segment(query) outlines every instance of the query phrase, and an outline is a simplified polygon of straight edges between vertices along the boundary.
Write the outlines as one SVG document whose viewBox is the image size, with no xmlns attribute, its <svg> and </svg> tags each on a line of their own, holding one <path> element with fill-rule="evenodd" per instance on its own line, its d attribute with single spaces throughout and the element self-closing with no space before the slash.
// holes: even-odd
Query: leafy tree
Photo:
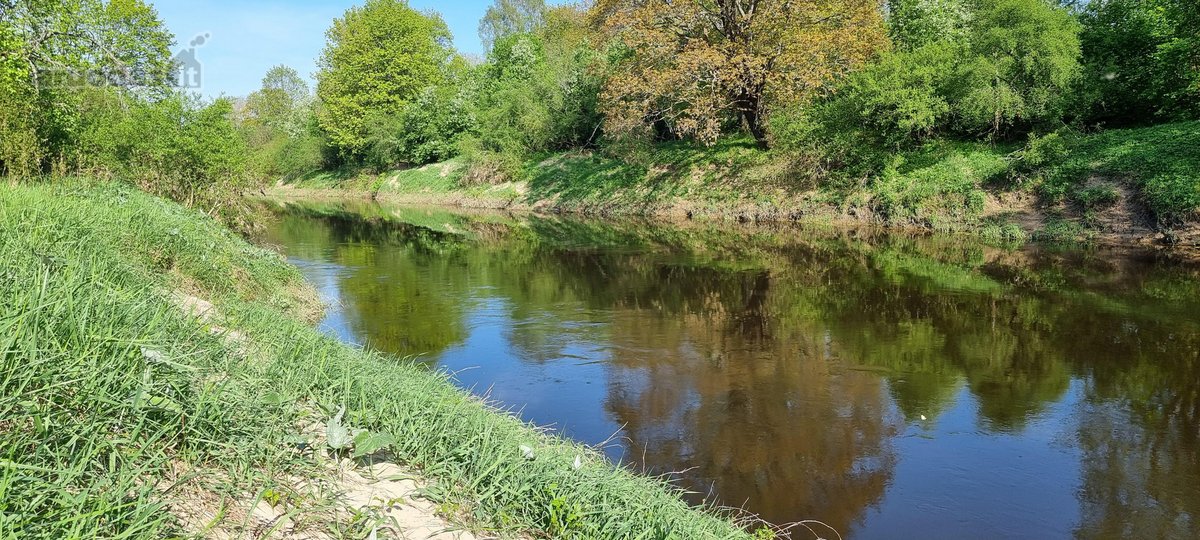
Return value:
<svg viewBox="0 0 1200 540">
<path fill-rule="evenodd" d="M 519 162 L 536 152 L 591 145 L 598 138 L 601 121 L 597 99 L 602 83 L 602 57 L 593 49 L 585 11 L 575 6 L 556 6 L 545 11 L 542 24 L 531 32 L 506 35 L 494 44 L 484 65 L 479 68 L 472 133 L 460 145 L 474 164 L 502 173 L 514 173 Z"/>
<path fill-rule="evenodd" d="M 1084 71 L 1082 90 L 1086 119 L 1091 122 L 1120 124 L 1141 123 L 1157 118 L 1200 117 L 1200 46 L 1200 17 L 1196 3 L 1189 0 L 1094 0 L 1085 7 L 1080 15 Z"/>
<path fill-rule="evenodd" d="M 308 85 L 294 69 L 280 65 L 271 68 L 264 77 L 261 89 L 248 96 L 246 105 L 248 113 L 264 125 L 277 130 L 288 130 L 290 124 L 292 132 L 296 130 L 295 112 L 307 106 L 310 98 L 310 91 Z"/>
<path fill-rule="evenodd" d="M 285 66 L 274 66 L 263 78 L 262 87 L 248 97 L 238 117 L 238 127 L 250 150 L 249 172 L 260 179 L 289 179 L 321 168 L 325 163 L 326 140 L 316 123 L 316 104 L 312 98 L 308 85 L 295 70 Z"/>
<path fill-rule="evenodd" d="M 900 149 L 944 132 L 998 137 L 1062 119 L 1065 98 L 1073 87 L 1079 70 L 1077 27 L 1066 10 L 1039 0 L 980 0 L 963 19 L 970 21 L 967 35 L 945 32 L 942 39 L 933 39 L 933 34 L 911 39 L 906 47 L 881 55 L 879 60 L 841 80 L 833 94 L 808 111 L 790 111 L 784 120 L 799 124 L 785 129 L 785 145 L 794 147 L 817 143 L 838 160 L 871 157 L 872 149 Z M 925 28 L 924 23 L 907 25 L 899 19 L 906 13 L 924 17 L 919 11 L 900 11 L 892 14 L 892 28 Z"/>
<path fill-rule="evenodd" d="M 533 32 L 543 24 L 547 8 L 543 0 L 497 0 L 493 5 L 489 6 L 484 16 L 479 23 L 479 35 L 486 50 L 490 50 L 497 41 L 505 37 L 515 34 Z"/>
<path fill-rule="evenodd" d="M 457 58 L 448 67 L 444 83 L 428 87 L 394 114 L 378 114 L 370 118 L 365 152 L 367 161 L 380 168 L 391 168 L 403 164 L 423 164 L 447 159 L 454 156 L 459 135 L 471 127 L 473 120 L 471 108 L 474 91 L 471 71 L 464 60 Z"/>
<path fill-rule="evenodd" d="M 967 4 L 962 0 L 890 0 L 888 4 L 889 14 L 887 19 L 889 34 L 896 47 L 901 50 L 909 50 L 932 43 L 946 41 L 962 42 L 968 38 L 971 12 Z"/>
<path fill-rule="evenodd" d="M 395 114 L 427 88 L 441 83 L 445 65 L 451 56 L 450 34 L 444 22 L 435 14 L 423 14 L 413 9 L 401 0 L 368 0 L 363 6 L 351 8 L 327 31 L 327 43 L 319 63 L 318 94 L 324 108 L 320 121 L 332 142 L 347 157 L 360 157 L 366 144 L 367 118 L 377 114 Z"/>
<path fill-rule="evenodd" d="M 81 169 L 95 175 L 108 175 L 134 182 L 145 190 L 172 198 L 186 204 L 213 204 L 227 197 L 243 186 L 246 152 L 245 144 L 230 119 L 233 111 L 232 103 L 224 98 L 205 103 L 196 97 L 176 93 L 154 100 L 129 100 L 117 94 L 93 88 L 86 101 L 88 107 L 77 141 Z"/>
<path fill-rule="evenodd" d="M 1063 96 L 1069 92 L 1079 73 L 1080 47 L 1077 24 L 1068 11 L 1041 0 L 981 0 L 971 26 L 970 57 L 958 71 L 965 89 L 956 108 L 962 127 L 968 131 L 985 131 L 997 136 L 1013 125 L 1029 125 L 1049 121 L 1062 112 Z"/>
<path fill-rule="evenodd" d="M 78 153 L 72 149 L 82 122 L 83 96 L 87 87 L 102 86 L 132 98 L 165 95 L 169 90 L 172 74 L 169 47 L 173 39 L 150 6 L 141 0 L 78 0 L 71 2 L 48 0 L 5 0 L 0 3 L 0 106 L 0 172 L 17 175 L 37 174 L 48 171 L 52 163 L 59 167 L 74 165 Z"/>
<path fill-rule="evenodd" d="M 813 95 L 832 78 L 845 73 L 869 59 L 887 42 L 878 3 L 873 0 L 757 0 L 670 1 L 600 0 L 593 9 L 593 18 L 612 42 L 617 65 L 601 96 L 610 133 L 625 134 L 644 132 L 652 124 L 664 125 L 673 135 L 693 137 L 707 143 L 714 143 L 731 117 L 737 117 L 762 147 L 768 144 L 765 121 L 771 107 L 801 101 Z"/>
</svg>

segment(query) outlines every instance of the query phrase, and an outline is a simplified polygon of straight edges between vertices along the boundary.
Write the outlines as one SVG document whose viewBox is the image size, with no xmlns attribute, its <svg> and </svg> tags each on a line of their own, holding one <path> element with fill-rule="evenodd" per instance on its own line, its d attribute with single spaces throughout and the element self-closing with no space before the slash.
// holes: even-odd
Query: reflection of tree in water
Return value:
<svg viewBox="0 0 1200 540">
<path fill-rule="evenodd" d="M 1072 377 L 1085 379 L 1086 406 L 1079 412 L 1079 446 L 1083 450 L 1080 536 L 1198 536 L 1200 510 L 1199 345 L 1200 282 L 1194 272 L 1094 256 L 992 251 L 954 241 L 877 238 L 853 239 L 818 236 L 782 240 L 654 227 L 617 228 L 567 220 L 533 219 L 506 232 L 491 223 L 484 243 L 469 243 L 410 227 L 335 227 L 340 263 L 363 263 L 375 270 L 357 270 L 345 281 L 361 328 L 374 341 L 412 347 L 414 334 L 430 340 L 415 346 L 436 350 L 465 336 L 463 299 L 471 287 L 487 287 L 517 324 L 508 330 L 508 340 L 529 362 L 553 362 L 573 343 L 607 344 L 614 350 L 606 407 L 632 443 L 630 455 L 659 472 L 688 469 L 680 481 L 703 493 L 713 487 L 724 504 L 744 504 L 776 521 L 818 517 L 846 532 L 886 490 L 894 459 L 888 442 L 902 415 L 938 417 L 964 383 L 977 399 L 983 429 L 1019 434 L 1029 421 L 1063 396 Z"/>
<path fill-rule="evenodd" d="M 1083 451 L 1081 500 L 1084 520 L 1076 534 L 1082 538 L 1200 538 L 1200 329 L 1194 324 L 1184 328 L 1151 324 L 1134 325 L 1128 322 L 1120 327 L 1099 327 L 1091 338 L 1106 345 L 1106 352 L 1088 358 L 1085 368 L 1094 374 L 1079 421 L 1079 443 Z M 1146 351 L 1145 344 L 1156 346 Z"/>
<path fill-rule="evenodd" d="M 314 221 L 304 209 L 292 208 L 273 229 L 267 241 L 299 246 L 298 256 L 325 258 L 344 267 L 344 272 L 338 276 L 338 300 L 345 305 L 346 318 L 352 329 L 371 347 L 399 355 L 438 353 L 466 338 L 465 316 L 466 308 L 461 301 L 462 280 L 444 268 L 449 263 L 448 256 L 460 251 L 464 240 L 453 235 L 375 218 L 369 219 L 331 209 L 320 212 L 321 221 Z M 447 279 L 428 279 L 432 273 Z"/>
<path fill-rule="evenodd" d="M 894 459 L 885 440 L 896 432 L 895 420 L 889 415 L 879 379 L 866 373 L 836 371 L 823 356 L 823 338 L 818 334 L 762 335 L 755 331 L 772 329 L 760 326 L 747 333 L 737 313 L 719 308 L 665 319 L 653 310 L 622 310 L 615 316 L 613 332 L 615 352 L 607 407 L 625 427 L 631 454 L 658 472 L 679 471 L 684 486 L 699 493 L 715 492 L 723 505 L 746 506 L 771 521 L 785 522 L 816 516 L 845 533 L 863 510 L 883 495 Z M 648 342 L 656 345 L 649 355 L 640 349 Z"/>
</svg>

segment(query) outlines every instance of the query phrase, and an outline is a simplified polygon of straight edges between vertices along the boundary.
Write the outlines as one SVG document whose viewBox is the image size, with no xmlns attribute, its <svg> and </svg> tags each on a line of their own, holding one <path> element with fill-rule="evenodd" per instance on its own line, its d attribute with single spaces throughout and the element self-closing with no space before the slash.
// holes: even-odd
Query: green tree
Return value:
<svg viewBox="0 0 1200 540">
<path fill-rule="evenodd" d="M 774 123 L 780 143 L 787 148 L 814 149 L 837 166 L 848 167 L 856 174 L 869 174 L 881 168 L 888 152 L 908 147 L 940 134 L 1004 137 L 1061 121 L 1080 69 L 1078 27 L 1068 11 L 1041 0 L 978 0 L 969 13 L 952 19 L 968 21 L 966 35 L 949 31 L 958 21 L 937 32 L 925 31 L 938 25 L 923 21 L 904 21 L 904 17 L 925 18 L 930 11 L 907 7 L 892 13 L 888 25 L 904 40 L 904 45 L 838 82 L 835 91 L 811 108 L 790 109 Z M 946 21 L 946 17 L 936 15 L 934 21 Z"/>
<path fill-rule="evenodd" d="M 261 89 L 248 96 L 246 105 L 247 112 L 263 124 L 273 129 L 284 131 L 295 121 L 294 115 L 300 109 L 307 106 L 310 98 L 310 91 L 308 85 L 293 68 L 280 65 L 271 68 L 263 78 Z"/>
<path fill-rule="evenodd" d="M 365 154 L 366 161 L 380 168 L 391 168 L 404 164 L 422 164 L 448 159 L 456 154 L 458 137 L 473 125 L 472 101 L 475 94 L 472 70 L 462 58 L 458 57 L 448 65 L 442 84 L 427 87 L 395 113 L 378 113 L 369 118 Z"/>
<path fill-rule="evenodd" d="M 542 23 L 531 32 L 509 34 L 501 38 L 492 46 L 485 64 L 479 68 L 472 134 L 461 145 L 473 162 L 494 172 L 513 174 L 520 162 L 537 152 L 590 145 L 598 138 L 602 121 L 598 108 L 597 98 L 603 81 L 601 56 L 592 48 L 585 12 L 577 6 L 558 6 L 545 10 Z"/>
<path fill-rule="evenodd" d="M 479 35 L 486 50 L 490 50 L 497 41 L 505 37 L 515 34 L 532 32 L 543 25 L 547 9 L 544 0 L 498 0 L 489 7 L 479 24 Z"/>
<path fill-rule="evenodd" d="M 969 132 L 990 132 L 994 137 L 1015 126 L 1027 126 L 1050 121 L 1060 116 L 1064 104 L 1063 98 L 1073 86 L 1079 73 L 1080 44 L 1078 36 L 1079 26 L 1068 11 L 1041 0 L 982 0 L 971 27 L 969 59 L 959 70 L 964 90 L 956 108 L 962 128 Z"/>
<path fill-rule="evenodd" d="M 59 168 L 77 165 L 78 153 L 73 148 L 81 128 L 84 93 L 90 95 L 89 87 L 100 86 L 133 99 L 166 94 L 173 79 L 169 48 L 173 39 L 151 6 L 140 0 L 78 0 L 71 2 L 48 0 L 9 0 L 0 3 L 0 116 L 0 173 L 23 175 L 49 172 L 52 164 Z"/>
<path fill-rule="evenodd" d="M 969 25 L 971 18 L 971 12 L 967 4 L 962 0 L 890 0 L 888 4 L 888 15 L 887 20 L 889 35 L 899 50 L 910 50 L 932 43 L 946 41 L 962 42 L 966 40 L 970 34 Z"/>
<path fill-rule="evenodd" d="M 325 162 L 326 141 L 316 122 L 316 108 L 307 83 L 294 69 L 282 65 L 271 68 L 263 78 L 262 87 L 249 96 L 238 117 L 238 127 L 250 150 L 250 173 L 262 180 L 290 179 L 321 168 Z"/>
<path fill-rule="evenodd" d="M 1151 120 L 1200 116 L 1200 46 L 1200 9 L 1191 0 L 1094 0 L 1085 7 L 1080 15 L 1084 71 L 1082 86 L 1086 118 L 1089 122 L 1119 124 L 1143 123 Z"/>
<path fill-rule="evenodd" d="M 324 107 L 319 121 L 334 145 L 347 157 L 360 158 L 366 144 L 367 118 L 377 114 L 395 114 L 427 88 L 441 83 L 445 65 L 451 57 L 450 33 L 439 15 L 419 13 L 400 0 L 369 0 L 362 6 L 349 9 L 342 18 L 336 19 L 327 33 L 327 43 L 319 62 L 317 93 Z"/>
</svg>

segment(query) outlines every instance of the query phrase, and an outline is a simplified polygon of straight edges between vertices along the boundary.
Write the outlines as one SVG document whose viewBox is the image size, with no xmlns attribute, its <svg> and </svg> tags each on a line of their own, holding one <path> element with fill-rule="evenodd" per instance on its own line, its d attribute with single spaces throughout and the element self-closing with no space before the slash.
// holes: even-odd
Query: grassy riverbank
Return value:
<svg viewBox="0 0 1200 540">
<path fill-rule="evenodd" d="M 0 426 L 0 535 L 36 538 L 93 537 L 117 538 L 297 533 L 359 538 L 387 528 L 382 513 L 338 507 L 337 478 L 347 465 L 328 458 L 369 453 L 398 463 L 431 482 L 425 493 L 452 520 L 504 535 L 592 538 L 749 538 L 731 516 L 688 507 L 668 485 L 612 466 L 597 453 L 528 426 L 455 388 L 444 375 L 407 361 L 343 345 L 312 329 L 314 295 L 293 267 L 275 253 L 252 246 L 205 216 L 125 186 L 72 184 L 53 186 L 15 186 L 0 191 Z M 265 531 L 251 520 L 251 509 L 265 503 L 281 516 Z M 345 409 L 340 424 L 366 431 L 339 450 L 338 410 Z M 205 303 L 210 300 L 216 308 L 203 318 L 181 308 Z"/>
<path fill-rule="evenodd" d="M 1171 241 L 1196 244 L 1196 215 L 1200 205 L 1200 122 L 1183 122 L 1143 128 L 1117 129 L 1090 135 L 1052 135 L 1026 145 L 995 145 L 973 142 L 934 141 L 919 150 L 893 155 L 883 173 L 862 181 L 834 181 L 818 178 L 787 156 L 758 149 L 749 140 L 725 139 L 710 149 L 682 142 L 663 144 L 630 159 L 617 159 L 597 152 L 577 151 L 541 156 L 525 164 L 519 175 L 511 179 L 469 182 L 472 166 L 462 159 L 381 174 L 351 170 L 313 174 L 276 188 L 313 194 L 359 194 L 397 201 L 483 207 L 508 207 L 584 213 L 706 217 L 769 221 L 799 219 L 869 221 L 890 226 L 973 232 L 1006 239 L 1039 238 L 1134 242 Z"/>
</svg>

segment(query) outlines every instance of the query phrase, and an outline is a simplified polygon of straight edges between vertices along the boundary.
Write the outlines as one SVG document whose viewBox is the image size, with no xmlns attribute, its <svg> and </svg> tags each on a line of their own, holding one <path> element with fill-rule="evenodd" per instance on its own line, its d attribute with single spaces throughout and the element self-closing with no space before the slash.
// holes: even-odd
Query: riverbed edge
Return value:
<svg viewBox="0 0 1200 540">
<path fill-rule="evenodd" d="M 256 194 L 269 200 L 314 201 L 362 200 L 407 206 L 427 206 L 454 209 L 491 210 L 549 215 L 569 215 L 606 218 L 638 217 L 669 223 L 694 222 L 728 223 L 749 227 L 795 224 L 854 229 L 866 227 L 901 234 L 956 234 L 990 243 L 1012 246 L 1033 242 L 1067 247 L 1153 250 L 1178 258 L 1200 261 L 1200 226 L 1194 224 L 1174 231 L 1160 231 L 1141 224 L 1108 223 L 1104 228 L 1087 230 L 1071 227 L 1060 230 L 1046 230 L 1046 216 L 1026 206 L 1027 217 L 1011 224 L 1020 230 L 1005 228 L 1009 223 L 989 223 L 966 222 L 943 223 L 941 228 L 912 224 L 890 223 L 867 211 L 853 208 L 844 209 L 832 204 L 798 200 L 789 205 L 766 205 L 732 202 L 717 207 L 684 200 L 677 200 L 651 205 L 633 205 L 615 199 L 597 203 L 562 204 L 550 199 L 529 201 L 522 197 L 495 197 L 468 189 L 439 192 L 403 192 L 361 189 L 352 187 L 326 188 L 306 187 L 292 183 L 278 182 Z"/>
</svg>

